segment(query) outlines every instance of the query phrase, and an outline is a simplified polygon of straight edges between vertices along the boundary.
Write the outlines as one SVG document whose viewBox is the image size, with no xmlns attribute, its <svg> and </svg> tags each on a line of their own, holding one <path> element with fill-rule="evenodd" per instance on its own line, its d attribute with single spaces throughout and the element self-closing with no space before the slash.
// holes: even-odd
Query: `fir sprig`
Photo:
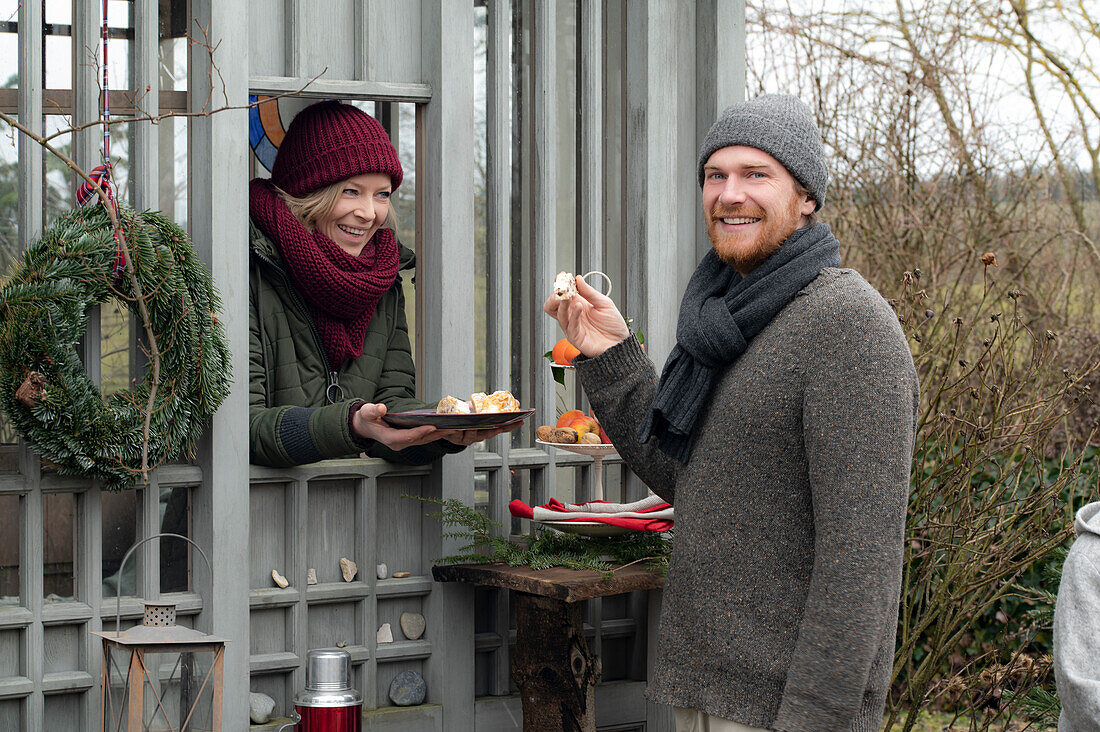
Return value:
<svg viewBox="0 0 1100 732">
<path fill-rule="evenodd" d="M 1005 703 L 1017 703 L 1025 718 L 1040 729 L 1057 727 L 1061 710 L 1060 699 L 1054 691 L 1038 686 L 1028 690 L 1026 694 L 1020 695 L 1012 690 L 1004 690 L 1003 695 Z"/>
<path fill-rule="evenodd" d="M 1026 616 L 1039 626 L 1049 628 L 1053 624 L 1055 604 L 1057 597 L 1056 593 L 1044 588 L 1051 587 L 1056 588 L 1060 585 L 1063 565 L 1069 549 L 1062 545 L 1052 551 L 1048 561 L 1042 569 L 1042 587 L 1026 588 L 1017 586 L 1020 590 L 1030 593 L 1036 602 L 1036 606 L 1027 611 Z"/>
<path fill-rule="evenodd" d="M 443 501 L 415 496 L 405 496 L 440 506 L 440 511 L 429 515 L 438 518 L 444 526 L 451 528 L 442 534 L 446 538 L 464 541 L 457 554 L 433 560 L 440 564 L 501 562 L 513 566 L 529 566 L 535 570 L 559 566 L 580 570 L 593 570 L 609 578 L 617 570 L 629 565 L 642 563 L 648 569 L 662 574 L 666 571 L 672 547 L 671 533 L 635 532 L 622 536 L 588 537 L 564 534 L 540 527 L 528 541 L 515 541 L 507 536 L 503 525 L 455 499 Z"/>
</svg>

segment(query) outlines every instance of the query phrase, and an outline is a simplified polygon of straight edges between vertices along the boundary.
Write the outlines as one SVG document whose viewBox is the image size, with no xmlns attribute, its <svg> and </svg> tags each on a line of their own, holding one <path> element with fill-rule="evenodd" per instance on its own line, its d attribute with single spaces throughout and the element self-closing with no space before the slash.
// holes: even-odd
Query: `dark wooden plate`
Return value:
<svg viewBox="0 0 1100 732">
<path fill-rule="evenodd" d="M 460 430 L 486 429 L 521 422 L 535 412 L 533 408 L 507 412 L 496 412 L 465 414 L 461 413 L 438 414 L 433 407 L 396 413 L 387 413 L 382 419 L 393 427 L 407 428 L 430 425 L 439 429 Z"/>
</svg>

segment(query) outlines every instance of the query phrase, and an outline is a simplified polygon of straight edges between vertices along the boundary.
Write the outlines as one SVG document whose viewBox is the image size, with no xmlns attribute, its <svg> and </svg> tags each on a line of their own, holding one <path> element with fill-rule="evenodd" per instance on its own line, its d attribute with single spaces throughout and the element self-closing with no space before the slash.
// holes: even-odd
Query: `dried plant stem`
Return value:
<svg viewBox="0 0 1100 732">
<path fill-rule="evenodd" d="M 99 119 L 61 129 L 47 135 L 37 136 L 35 140 L 42 144 L 57 138 L 87 129 L 99 127 L 109 127 L 133 123 L 146 122 L 157 124 L 164 120 L 175 118 L 195 118 L 208 117 L 215 113 L 234 110 L 247 110 L 276 101 L 284 97 L 298 96 L 307 90 L 309 86 L 327 72 L 327 66 L 323 70 L 306 81 L 297 89 L 267 96 L 260 100 L 240 105 L 228 105 L 212 111 L 183 112 L 172 111 L 155 114 L 137 114 L 129 116 L 115 116 L 108 120 Z"/>
</svg>

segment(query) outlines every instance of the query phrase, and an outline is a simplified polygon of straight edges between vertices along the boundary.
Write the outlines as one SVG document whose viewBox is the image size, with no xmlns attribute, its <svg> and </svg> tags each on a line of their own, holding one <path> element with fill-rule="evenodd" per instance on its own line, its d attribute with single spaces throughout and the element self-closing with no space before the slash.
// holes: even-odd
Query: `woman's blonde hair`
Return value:
<svg viewBox="0 0 1100 732">
<path fill-rule="evenodd" d="M 300 197 L 293 196 L 274 185 L 276 192 L 296 219 L 309 231 L 315 230 L 317 222 L 331 214 L 347 182 L 342 180 L 310 192 Z M 397 221 L 391 204 L 386 219 L 381 226 L 386 228 L 397 229 Z"/>
<path fill-rule="evenodd" d="M 300 197 L 293 196 L 279 188 L 275 187 L 277 193 L 287 206 L 289 210 L 304 227 L 312 232 L 316 227 L 316 222 L 330 215 L 333 211 L 344 186 L 344 181 L 340 181 L 310 192 Z"/>
</svg>

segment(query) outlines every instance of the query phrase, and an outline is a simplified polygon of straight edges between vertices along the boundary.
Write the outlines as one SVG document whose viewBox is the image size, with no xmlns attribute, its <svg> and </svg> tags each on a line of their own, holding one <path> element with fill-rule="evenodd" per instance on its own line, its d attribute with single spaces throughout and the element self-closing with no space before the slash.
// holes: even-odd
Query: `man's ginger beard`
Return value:
<svg viewBox="0 0 1100 732">
<path fill-rule="evenodd" d="M 778 215 L 769 216 L 755 205 L 731 206 L 716 203 L 708 215 L 707 224 L 708 235 L 718 256 L 737 271 L 744 275 L 756 268 L 778 249 L 783 242 L 800 227 L 801 217 L 800 208 L 801 202 L 798 196 L 791 196 L 786 211 Z M 756 234 L 726 234 L 719 230 L 720 218 L 752 217 L 761 219 L 762 225 Z"/>
</svg>

